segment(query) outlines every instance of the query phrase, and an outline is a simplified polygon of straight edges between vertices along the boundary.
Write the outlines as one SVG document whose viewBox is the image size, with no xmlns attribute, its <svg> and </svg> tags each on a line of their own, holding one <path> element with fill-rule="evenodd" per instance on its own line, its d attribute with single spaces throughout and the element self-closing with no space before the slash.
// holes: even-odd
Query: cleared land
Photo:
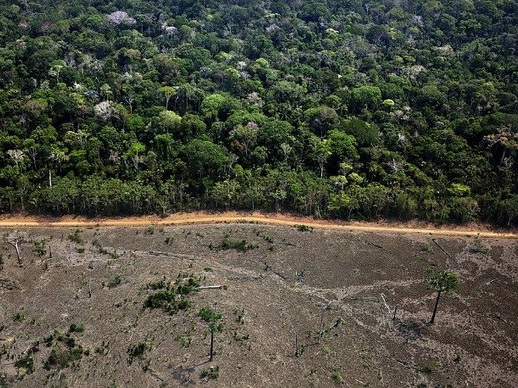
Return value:
<svg viewBox="0 0 518 388">
<path fill-rule="evenodd" d="M 14 248 L 5 242 L 0 245 L 3 263 L 0 273 L 0 381 L 15 386 L 125 387 L 211 385 L 225 387 L 330 386 L 337 384 L 353 387 L 445 386 L 518 387 L 517 313 L 518 299 L 518 243 L 508 236 L 475 237 L 465 230 L 458 234 L 401 234 L 391 230 L 377 233 L 354 230 L 348 225 L 326 228 L 289 218 L 284 226 L 249 222 L 208 224 L 176 225 L 168 219 L 129 224 L 134 226 L 106 226 L 100 221 L 77 227 L 57 226 L 5 227 L 0 233 L 10 236 L 19 231 L 23 267 L 18 267 Z M 442 298 L 435 325 L 428 325 L 435 295 L 424 286 L 423 271 L 430 266 L 455 270 L 462 280 L 456 294 Z M 176 297 L 187 301 L 173 314 L 144 307 L 146 299 L 160 291 L 160 280 L 177 291 Z M 208 325 L 198 314 L 203 307 L 222 315 L 221 330 L 216 332 L 214 361 L 208 362 L 210 337 Z M 199 276 L 200 290 L 182 296 L 177 287 Z"/>
</svg>

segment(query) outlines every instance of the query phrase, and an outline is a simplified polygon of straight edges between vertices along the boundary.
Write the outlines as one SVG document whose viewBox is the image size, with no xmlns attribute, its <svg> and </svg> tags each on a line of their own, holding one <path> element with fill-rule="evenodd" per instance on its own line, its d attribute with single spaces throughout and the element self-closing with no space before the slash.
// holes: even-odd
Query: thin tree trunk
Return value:
<svg viewBox="0 0 518 388">
<path fill-rule="evenodd" d="M 439 302 L 439 300 L 441 295 L 441 291 L 438 291 L 436 300 L 432 316 L 429 323 L 432 324 L 434 323 L 435 318 Z"/>
<path fill-rule="evenodd" d="M 210 354 L 209 361 L 212 361 L 213 359 L 214 341 L 214 329 L 211 329 L 210 349 Z"/>
<path fill-rule="evenodd" d="M 18 246 L 18 242 L 9 242 L 8 240 L 8 243 L 14 247 L 16 252 L 18 264 L 21 266 L 23 265 L 23 260 L 22 262 L 20 251 Z"/>
</svg>

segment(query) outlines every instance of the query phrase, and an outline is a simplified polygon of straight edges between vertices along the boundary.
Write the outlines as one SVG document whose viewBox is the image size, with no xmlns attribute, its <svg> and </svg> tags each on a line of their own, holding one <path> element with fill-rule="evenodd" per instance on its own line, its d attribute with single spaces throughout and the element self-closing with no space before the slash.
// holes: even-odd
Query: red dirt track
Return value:
<svg viewBox="0 0 518 388">
<path fill-rule="evenodd" d="M 436 227 L 432 225 L 385 223 L 381 222 L 377 223 L 348 222 L 333 220 L 319 220 L 308 217 L 300 217 L 284 214 L 278 214 L 235 212 L 214 213 L 195 212 L 191 213 L 176 213 L 167 217 L 148 216 L 140 217 L 106 218 L 90 218 L 66 216 L 59 218 L 37 217 L 13 215 L 0 218 L 0 227 L 53 227 L 96 226 L 116 227 L 154 225 L 179 225 L 225 223 L 237 223 L 242 222 L 275 225 L 304 225 L 313 228 L 381 233 L 421 234 L 434 235 L 467 236 L 490 238 L 497 238 L 518 239 L 518 234 L 517 230 L 505 231 L 493 231 L 487 227 L 477 225 L 465 227 Z"/>
</svg>

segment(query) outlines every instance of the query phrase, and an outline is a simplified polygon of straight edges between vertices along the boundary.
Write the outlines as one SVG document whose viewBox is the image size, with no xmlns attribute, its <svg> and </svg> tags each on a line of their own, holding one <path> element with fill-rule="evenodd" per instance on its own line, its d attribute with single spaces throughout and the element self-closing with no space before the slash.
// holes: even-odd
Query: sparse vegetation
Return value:
<svg viewBox="0 0 518 388">
<path fill-rule="evenodd" d="M 70 325 L 69 329 L 69 333 L 81 333 L 83 332 L 85 328 L 83 324 L 74 324 L 74 323 Z"/>
<path fill-rule="evenodd" d="M 30 374 L 34 372 L 34 362 L 33 357 L 28 354 L 22 358 L 16 361 L 14 365 L 18 368 L 23 368 L 25 369 L 27 374 Z"/>
<path fill-rule="evenodd" d="M 188 295 L 197 290 L 200 284 L 201 278 L 194 275 L 189 275 L 179 274 L 174 284 L 161 280 L 154 282 L 148 283 L 147 288 L 148 290 L 153 291 L 146 299 L 144 303 L 145 308 L 155 309 L 157 308 L 161 309 L 169 314 L 174 314 L 179 310 L 185 310 L 191 305 L 187 297 Z"/>
<path fill-rule="evenodd" d="M 340 368 L 335 368 L 332 373 L 331 376 L 332 380 L 337 384 L 343 384 L 344 382 L 344 380 L 342 372 Z"/>
<path fill-rule="evenodd" d="M 45 370 L 52 370 L 70 367 L 76 367 L 84 355 L 88 354 L 78 342 L 75 338 L 70 336 L 70 332 L 64 335 L 58 334 L 49 336 L 44 339 L 45 345 L 52 348 L 43 366 Z"/>
<path fill-rule="evenodd" d="M 472 253 L 487 254 L 489 251 L 487 247 L 485 247 L 481 240 L 478 238 L 477 237 L 474 241 L 474 244 L 471 250 Z"/>
<path fill-rule="evenodd" d="M 12 318 L 14 322 L 23 322 L 25 320 L 25 316 L 22 314 L 18 312 L 15 314 L 14 314 Z"/>
<path fill-rule="evenodd" d="M 144 358 L 144 353 L 148 350 L 148 346 L 146 343 L 142 342 L 134 345 L 130 345 L 127 350 L 128 358 L 128 364 L 132 364 L 135 358 L 141 360 L 145 359 Z"/>
<path fill-rule="evenodd" d="M 67 236 L 68 240 L 77 244 L 84 244 L 84 241 L 82 235 L 83 231 L 79 229 L 75 229 L 73 233 L 72 233 Z"/>
<path fill-rule="evenodd" d="M 120 275 L 117 274 L 110 276 L 105 284 L 103 285 L 109 288 L 114 288 L 118 286 L 122 283 L 122 278 Z"/>
<path fill-rule="evenodd" d="M 230 385 L 259 385 L 263 378 L 270 385 L 301 386 L 397 386 L 402 382 L 412 386 L 422 382 L 435 387 L 474 377 L 468 361 L 475 352 L 486 354 L 488 374 L 478 378 L 483 384 L 509 386 L 516 376 L 502 359 L 511 359 L 513 353 L 504 347 L 512 336 L 512 310 L 506 307 L 515 304 L 514 295 L 507 290 L 516 283 L 506 273 L 514 263 L 515 241 L 479 238 L 483 245 L 491 248 L 491 254 L 482 256 L 471 250 L 475 239 L 441 237 L 439 242 L 449 255 L 437 249 L 434 255 L 418 254 L 423 237 L 362 234 L 315 229 L 312 233 L 302 234 L 292 226 L 265 230 L 278 241 L 275 252 L 271 253 L 257 230 L 264 232 L 261 226 L 228 224 L 209 226 L 191 225 L 192 233 L 189 239 L 178 238 L 172 251 L 163 244 L 167 234 L 142 235 L 146 228 L 135 239 L 134 228 L 104 228 L 97 237 L 107 250 L 121 252 L 120 259 L 97 254 L 94 230 L 84 229 L 85 256 L 74 254 L 76 247 L 66 237 L 77 228 L 52 228 L 54 256 L 46 273 L 38 265 L 6 266 L 0 274 L 1 311 L 0 320 L 0 374 L 10 386 L 70 386 L 79 381 L 90 386 L 131 385 L 145 386 Z M 426 324 L 422 318 L 433 308 L 431 295 L 418 286 L 427 265 L 434 265 L 437 273 L 448 265 L 461 272 L 468 287 L 460 287 L 456 296 L 448 302 L 448 313 L 443 316 L 448 332 Z M 257 241 L 261 248 L 240 254 L 231 251 L 216 253 L 207 249 L 208 242 L 220 242 L 225 235 L 227 239 Z M 216 381 L 201 371 L 209 368 L 209 339 L 213 339 L 212 355 L 220 369 Z M 475 314 L 469 321 L 456 318 L 467 301 L 474 310 L 486 312 L 482 318 Z M 46 238 L 47 229 L 37 228 L 21 251 L 31 253 L 34 241 Z M 111 277 L 119 277 L 118 288 L 108 289 Z M 15 259 L 14 251 L 5 242 L 2 251 Z M 16 314 L 26 317 L 21 323 L 13 321 Z M 506 297 L 486 300 L 489 293 Z M 33 254 L 25 263 L 40 261 Z M 391 319 L 395 305 L 398 309 L 397 318 Z M 182 230 L 175 230 L 174 236 L 182 236 Z M 200 241 L 196 234 L 204 234 L 204 241 Z"/>
<path fill-rule="evenodd" d="M 436 364 L 432 361 L 429 361 L 421 365 L 416 366 L 416 368 L 415 368 L 417 372 L 427 374 L 432 374 L 437 368 Z"/>
<path fill-rule="evenodd" d="M 210 366 L 212 367 L 202 369 L 200 373 L 200 376 L 202 379 L 213 380 L 217 379 L 219 376 L 219 366 Z"/>
<path fill-rule="evenodd" d="M 45 247 L 48 241 L 45 239 L 41 239 L 43 240 L 37 240 L 32 243 L 34 243 L 34 247 L 33 251 L 36 255 L 40 257 L 40 258 L 47 254 L 47 251 Z"/>
<path fill-rule="evenodd" d="M 425 242 L 420 244 L 420 251 L 423 252 L 431 252 L 432 248 L 432 246 L 429 242 Z"/>
<path fill-rule="evenodd" d="M 248 243 L 245 239 L 237 240 L 230 240 L 229 238 L 225 237 L 218 246 L 214 246 L 210 245 L 208 248 L 218 250 L 229 250 L 233 249 L 239 252 L 246 252 L 255 249 L 259 247 L 259 245 L 255 243 Z"/>
</svg>

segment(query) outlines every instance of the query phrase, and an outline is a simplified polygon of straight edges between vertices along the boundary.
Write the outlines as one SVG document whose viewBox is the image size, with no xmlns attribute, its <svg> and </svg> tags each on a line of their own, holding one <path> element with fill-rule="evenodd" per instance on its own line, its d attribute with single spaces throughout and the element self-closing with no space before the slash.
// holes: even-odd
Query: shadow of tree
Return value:
<svg viewBox="0 0 518 388">
<path fill-rule="evenodd" d="M 209 361 L 204 361 L 197 364 L 190 366 L 182 366 L 184 365 L 176 366 L 170 365 L 170 368 L 173 369 L 171 375 L 173 379 L 179 382 L 180 386 L 189 386 L 196 385 L 196 382 L 192 378 L 193 375 L 198 367 L 209 363 Z"/>
<path fill-rule="evenodd" d="M 393 324 L 398 334 L 403 337 L 407 341 L 415 341 L 421 339 L 426 333 L 428 326 L 427 324 L 421 321 L 411 320 L 413 319 L 404 320 L 397 318 L 393 320 Z"/>
</svg>

